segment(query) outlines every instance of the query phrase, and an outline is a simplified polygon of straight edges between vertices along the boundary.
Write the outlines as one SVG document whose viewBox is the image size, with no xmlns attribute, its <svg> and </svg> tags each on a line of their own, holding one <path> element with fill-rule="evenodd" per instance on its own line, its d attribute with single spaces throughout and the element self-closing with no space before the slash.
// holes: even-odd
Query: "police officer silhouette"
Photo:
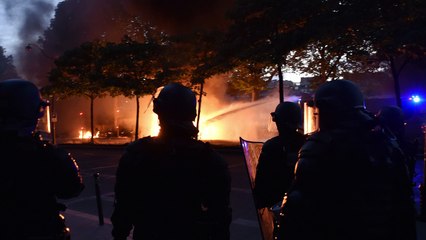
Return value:
<svg viewBox="0 0 426 240">
<path fill-rule="evenodd" d="M 78 196 L 84 187 L 77 165 L 73 158 L 65 151 L 39 139 L 34 133 L 38 120 L 42 115 L 47 103 L 41 99 L 38 89 L 32 82 L 20 79 L 0 81 L 0 151 L 2 170 L 0 183 L 2 194 L 0 206 L 1 210 L 0 227 L 0 239 L 6 239 L 10 240 L 17 239 L 21 240 L 44 239 L 48 240 L 65 239 L 63 219 L 59 217 L 59 205 L 56 198 L 66 199 Z"/>
<path fill-rule="evenodd" d="M 285 194 L 291 185 L 294 174 L 294 167 L 297 160 L 298 153 L 305 140 L 305 136 L 299 132 L 302 124 L 302 114 L 301 109 L 297 103 L 289 102 L 283 102 L 278 104 L 274 112 L 271 113 L 272 119 L 275 123 L 277 127 L 279 135 L 272 138 L 266 141 L 263 146 L 260 154 L 256 171 L 255 185 L 253 191 L 256 206 L 260 218 L 263 234 L 265 239 L 273 239 L 277 234 L 279 226 L 279 219 L 278 215 L 282 200 Z"/>
<path fill-rule="evenodd" d="M 297 103 L 289 102 L 281 102 L 272 114 L 272 119 L 276 124 L 279 135 L 272 138 L 265 142 L 262 148 L 257 167 L 254 192 L 257 208 L 272 207 L 274 204 L 281 203 L 285 193 L 290 186 L 294 175 L 294 167 L 297 160 L 298 152 L 305 141 L 305 137 L 302 133 L 298 132 L 302 123 L 302 114 L 301 109 Z"/>
<path fill-rule="evenodd" d="M 229 227 L 231 220 L 231 214 L 229 206 L 230 182 L 230 175 L 226 162 L 207 144 L 194 139 L 199 131 L 194 127 L 193 122 L 196 116 L 196 100 L 195 95 L 189 88 L 177 83 L 171 83 L 163 88 L 154 102 L 154 111 L 158 116 L 161 129 L 158 137 L 146 137 L 136 141 L 129 145 L 121 159 L 116 174 L 115 197 L 115 208 L 111 219 L 113 224 L 112 234 L 115 240 L 125 239 L 133 228 L 133 239 L 156 240 L 186 239 L 190 240 L 207 239 L 229 239 Z"/>
<path fill-rule="evenodd" d="M 394 139 L 390 138 L 381 131 L 374 131 L 375 121 L 365 109 L 363 96 L 357 85 L 347 80 L 335 80 L 322 84 L 315 93 L 314 102 L 319 112 L 319 131 L 309 137 L 301 149 L 296 167 L 294 182 L 286 197 L 282 208 L 281 219 L 280 237 L 285 240 L 302 239 L 325 239 L 329 240 L 340 239 L 384 239 L 390 240 L 415 239 L 415 214 L 411 197 L 411 190 L 410 183 L 406 169 L 404 156 Z"/>
</svg>

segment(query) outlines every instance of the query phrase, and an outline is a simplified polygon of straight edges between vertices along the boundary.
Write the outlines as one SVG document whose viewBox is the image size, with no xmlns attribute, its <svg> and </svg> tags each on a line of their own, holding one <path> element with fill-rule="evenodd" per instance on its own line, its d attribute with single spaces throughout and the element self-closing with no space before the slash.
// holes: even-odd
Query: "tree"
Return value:
<svg viewBox="0 0 426 240">
<path fill-rule="evenodd" d="M 188 85 L 192 85 L 193 89 L 198 95 L 198 110 L 196 123 L 196 127 L 199 128 L 200 118 L 201 118 L 202 98 L 207 94 L 204 90 L 204 86 L 205 80 L 214 75 L 225 73 L 231 69 L 232 63 L 219 54 L 220 53 L 219 48 L 223 42 L 224 32 L 216 29 L 212 29 L 208 31 L 201 31 L 203 30 L 194 31 L 188 34 L 181 34 L 172 38 L 171 39 L 170 55 L 174 60 L 176 69 L 180 75 L 180 80 Z"/>
<path fill-rule="evenodd" d="M 55 91 L 67 95 L 71 95 L 84 96 L 90 99 L 90 121 L 92 137 L 91 138 L 90 143 L 94 143 L 94 123 L 93 118 L 94 114 L 94 100 L 105 95 L 107 90 L 108 90 L 104 75 L 104 65 L 102 55 L 102 50 L 105 45 L 105 43 L 97 41 L 83 43 L 80 47 L 67 51 L 56 60 L 55 62 L 56 67 L 50 71 L 49 75 L 50 87 L 50 91 Z"/>
<path fill-rule="evenodd" d="M 271 81 L 273 76 L 267 69 L 264 65 L 257 63 L 242 63 L 231 71 L 230 75 L 230 79 L 228 82 L 229 90 L 232 91 L 243 94 L 251 94 L 251 102 L 258 100 L 260 96 L 260 92 L 268 89 L 268 85 Z"/>
<path fill-rule="evenodd" d="M 314 90 L 320 85 L 328 80 L 333 80 L 339 78 L 345 72 L 368 72 L 377 70 L 379 66 L 367 65 L 360 66 L 360 62 L 365 61 L 364 57 L 369 55 L 371 48 L 365 41 L 358 41 L 350 31 L 348 31 L 339 36 L 334 36 L 326 38 L 310 43 L 303 47 L 295 50 L 290 53 L 286 60 L 288 69 L 297 72 L 312 75 L 310 87 Z"/>
<path fill-rule="evenodd" d="M 147 35 L 142 43 L 133 40 L 127 36 L 124 37 L 121 43 L 117 44 L 109 43 L 104 50 L 105 66 L 105 74 L 108 80 L 109 93 L 113 96 L 122 94 L 127 97 L 135 97 L 136 101 L 136 113 L 135 136 L 135 141 L 139 138 L 138 134 L 139 130 L 139 115 L 140 105 L 139 98 L 145 95 L 153 95 L 160 86 L 164 85 L 165 81 L 164 76 L 164 65 L 162 54 L 164 45 L 156 40 L 152 39 Z"/>
<path fill-rule="evenodd" d="M 322 34 L 320 30 L 321 24 L 331 16 L 326 16 L 327 11 L 331 3 L 319 0 L 289 1 L 263 1 L 239 0 L 232 12 L 232 19 L 235 21 L 227 35 L 227 39 L 225 43 L 224 51 L 233 53 L 230 56 L 231 61 L 248 61 L 254 63 L 261 63 L 276 68 L 278 74 L 280 86 L 280 101 L 284 100 L 283 83 L 283 76 L 282 69 L 286 62 L 287 57 L 291 51 L 304 46 Z"/>
<path fill-rule="evenodd" d="M 426 23 L 426 17 L 424 13 L 426 10 L 426 3 L 423 1 L 412 0 L 414 1 L 394 0 L 386 3 L 379 1 L 374 1 L 374 10 L 371 23 L 362 27 L 359 32 L 361 36 L 369 42 L 375 51 L 371 53 L 369 61 L 385 62 L 390 70 L 393 78 L 396 103 L 399 107 L 402 107 L 400 84 L 400 76 L 402 72 L 409 63 L 426 57 L 426 29 L 423 27 Z"/>
<path fill-rule="evenodd" d="M 12 55 L 6 56 L 5 54 L 5 50 L 1 45 L 0 48 L 0 80 L 4 80 L 14 78 L 18 78 L 18 73 L 17 75 L 16 69 L 13 63 L 13 59 Z"/>
<path fill-rule="evenodd" d="M 399 75 L 409 61 L 416 58 L 424 57 L 425 52 L 426 32 L 423 27 L 426 22 L 425 10 L 426 5 L 425 1 L 415 0 L 407 1 L 401 0 L 379 1 L 381 0 L 361 1 L 320 0 L 268 1 L 238 0 L 233 13 L 234 24 L 228 34 L 228 40 L 223 48 L 232 53 L 230 59 L 235 59 L 274 64 L 280 69 L 281 64 L 285 64 L 288 54 L 294 51 L 300 51 L 302 57 L 304 51 L 309 50 L 311 55 L 327 50 L 328 54 L 322 57 L 318 55 L 313 63 L 317 63 L 318 69 L 308 68 L 308 70 L 320 71 L 320 81 L 324 81 L 324 77 L 338 71 L 336 63 L 347 63 L 349 58 L 358 59 L 358 63 L 345 66 L 343 67 L 359 70 L 370 68 L 372 60 L 379 62 L 376 66 L 380 66 L 383 61 L 387 62 L 394 78 L 395 92 L 398 105 L 400 105 Z M 324 63 L 328 63 L 328 67 L 324 68 Z M 327 56 L 332 58 L 326 60 Z"/>
</svg>

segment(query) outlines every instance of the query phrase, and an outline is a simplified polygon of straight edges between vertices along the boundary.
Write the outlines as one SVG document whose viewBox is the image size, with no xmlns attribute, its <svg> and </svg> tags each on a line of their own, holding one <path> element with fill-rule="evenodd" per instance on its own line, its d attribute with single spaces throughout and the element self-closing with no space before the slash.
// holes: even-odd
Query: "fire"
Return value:
<svg viewBox="0 0 426 240">
<path fill-rule="evenodd" d="M 220 125 L 215 123 L 209 124 L 210 123 L 203 121 L 205 122 L 200 123 L 200 127 L 199 138 L 205 140 L 218 140 L 223 139 L 223 134 L 221 129 L 222 129 Z"/>
<path fill-rule="evenodd" d="M 304 103 L 304 134 L 307 134 L 315 132 L 319 127 L 319 121 L 318 117 L 317 110 L 315 107 L 311 107 L 306 103 Z"/>
<path fill-rule="evenodd" d="M 151 127 L 149 129 L 149 135 L 152 136 L 157 136 L 159 134 L 160 130 L 159 121 L 157 115 L 152 113 L 150 117 L 151 117 Z"/>
<path fill-rule="evenodd" d="M 80 130 L 79 133 L 79 138 L 82 139 L 90 139 L 92 136 L 91 132 L 89 131 Z M 92 137 L 96 138 L 100 138 L 99 137 L 100 132 L 98 130 L 95 135 Z"/>
<path fill-rule="evenodd" d="M 207 121 L 201 121 L 200 123 L 199 130 L 200 130 L 198 135 L 200 139 L 207 140 L 222 140 L 223 138 L 223 131 L 221 125 L 222 124 L 218 121 L 211 122 Z M 153 136 L 157 136 L 159 133 L 160 129 L 159 122 L 158 118 L 156 114 L 151 114 L 150 118 L 151 118 L 148 130 L 148 135 Z M 194 121 L 194 125 L 196 124 Z"/>
<path fill-rule="evenodd" d="M 269 104 L 272 101 L 268 99 L 262 101 L 247 103 L 236 103 L 225 106 L 218 104 L 206 104 L 202 110 L 199 128 L 198 138 L 202 140 L 215 140 L 238 141 L 240 136 L 247 138 L 247 139 L 262 140 L 266 139 L 275 130 L 270 127 L 270 113 L 273 109 L 273 105 Z M 150 119 L 148 124 L 146 124 L 148 135 L 153 136 L 157 136 L 159 132 L 160 128 L 157 115 L 153 113 L 148 113 L 152 115 L 145 115 L 147 119 Z M 194 125 L 197 125 L 194 120 Z"/>
</svg>

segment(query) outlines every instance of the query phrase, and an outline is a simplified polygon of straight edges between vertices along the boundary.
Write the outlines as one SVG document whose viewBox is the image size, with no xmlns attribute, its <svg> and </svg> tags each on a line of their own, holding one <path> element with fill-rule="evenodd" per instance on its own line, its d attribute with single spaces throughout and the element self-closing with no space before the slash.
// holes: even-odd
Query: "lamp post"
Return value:
<svg viewBox="0 0 426 240">
<path fill-rule="evenodd" d="M 49 110 L 50 112 L 48 122 L 49 120 L 50 128 L 51 140 L 53 144 L 56 144 L 56 129 L 57 115 L 55 112 L 55 106 L 54 108 L 55 102 L 55 97 L 54 95 L 50 95 L 51 98 Z M 52 61 L 55 61 L 55 58 L 52 57 L 45 52 L 44 49 L 37 44 L 31 43 L 30 43 L 25 46 L 25 50 L 30 51 L 35 47 L 41 52 L 44 57 Z"/>
</svg>

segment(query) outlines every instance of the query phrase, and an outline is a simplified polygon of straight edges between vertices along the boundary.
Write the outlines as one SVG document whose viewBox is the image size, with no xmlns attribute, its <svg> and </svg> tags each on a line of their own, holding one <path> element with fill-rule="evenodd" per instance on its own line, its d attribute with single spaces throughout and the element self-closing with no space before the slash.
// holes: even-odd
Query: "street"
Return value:
<svg viewBox="0 0 426 240">
<path fill-rule="evenodd" d="M 71 228 L 71 236 L 73 240 L 107 240 L 112 239 L 110 234 L 112 227 L 111 223 L 109 219 L 112 213 L 114 197 L 113 191 L 115 180 L 115 173 L 119 159 L 125 148 L 123 145 L 61 145 L 75 157 L 79 165 L 86 187 L 79 197 L 61 202 L 65 203 L 68 208 L 64 214 L 66 218 L 67 225 Z M 245 167 L 243 154 L 239 147 L 235 144 L 232 146 L 219 146 L 215 147 L 220 154 L 226 159 L 229 165 L 232 178 L 231 205 L 233 212 L 233 220 L 231 226 L 231 240 L 262 240 L 248 180 L 247 171 Z M 101 194 L 104 219 L 104 225 L 100 226 L 96 201 L 94 174 L 100 173 L 99 182 Z M 418 240 L 426 239 L 426 222 L 417 221 Z M 418 173 L 415 179 L 416 185 L 422 182 L 423 176 L 423 161 L 419 158 L 416 168 Z M 417 208 L 419 205 L 419 197 L 418 188 L 415 186 L 415 196 Z M 170 203 L 174 202 L 171 198 Z"/>
<path fill-rule="evenodd" d="M 115 180 L 115 173 L 119 159 L 124 150 L 124 146 L 120 145 L 61 145 L 75 157 L 79 165 L 86 187 L 79 197 L 61 202 L 65 203 L 68 208 L 64 214 L 66 218 L 67 224 L 71 229 L 71 236 L 73 240 L 111 239 L 110 231 L 112 227 L 109 219 L 112 213 L 114 197 L 113 191 Z M 243 155 L 239 147 L 235 145 L 228 147 L 218 147 L 217 150 L 227 161 L 230 168 L 232 179 L 231 204 L 233 212 L 233 220 L 231 226 L 231 240 L 259 240 L 261 237 L 246 170 Z M 100 173 L 99 182 L 101 194 L 104 219 L 104 226 L 99 226 L 98 210 L 96 202 L 95 185 L 95 181 L 94 174 Z"/>
</svg>

